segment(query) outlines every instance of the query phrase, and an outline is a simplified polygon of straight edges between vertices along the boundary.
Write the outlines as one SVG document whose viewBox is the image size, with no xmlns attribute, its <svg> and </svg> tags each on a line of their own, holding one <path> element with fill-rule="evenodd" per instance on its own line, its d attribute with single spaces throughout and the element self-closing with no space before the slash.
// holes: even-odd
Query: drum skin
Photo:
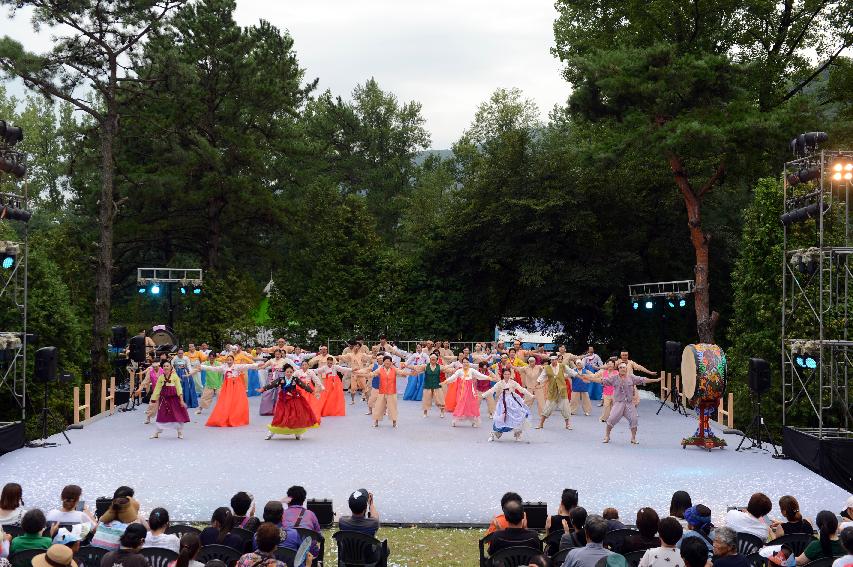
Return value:
<svg viewBox="0 0 853 567">
<path fill-rule="evenodd" d="M 711 344 L 690 344 L 683 349 L 681 368 L 682 392 L 693 405 L 703 402 L 709 404 L 716 404 L 724 394 L 726 390 L 727 367 L 725 354 L 719 346 Z"/>
</svg>

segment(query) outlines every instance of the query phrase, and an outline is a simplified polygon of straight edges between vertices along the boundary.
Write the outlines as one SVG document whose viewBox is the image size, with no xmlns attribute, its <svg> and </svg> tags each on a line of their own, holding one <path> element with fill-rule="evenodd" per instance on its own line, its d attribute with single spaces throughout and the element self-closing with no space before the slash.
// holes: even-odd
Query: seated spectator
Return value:
<svg viewBox="0 0 853 567">
<path fill-rule="evenodd" d="M 279 546 L 297 551 L 301 543 L 301 538 L 296 530 L 283 525 L 283 519 L 284 511 L 283 504 L 279 501 L 269 501 L 265 506 L 263 512 L 263 522 L 275 525 L 280 531 L 280 541 Z M 258 549 L 257 541 L 255 539 L 253 549 Z"/>
<path fill-rule="evenodd" d="M 543 554 L 539 554 L 532 557 L 530 559 L 527 567 L 552 567 L 553 565 L 552 561 L 548 556 Z"/>
<path fill-rule="evenodd" d="M 63 528 L 59 528 L 53 539 L 53 545 L 63 545 L 71 549 L 73 556 L 77 556 L 80 548 L 82 539 L 81 534 L 82 530 L 80 525 L 76 525 L 70 530 Z M 83 567 L 83 566 L 78 564 L 78 567 Z"/>
<path fill-rule="evenodd" d="M 307 491 L 301 486 L 292 486 L 288 489 L 286 498 L 287 508 L 284 513 L 283 522 L 284 525 L 290 527 L 304 527 L 320 533 L 321 529 L 318 519 L 314 513 L 303 506 L 307 497 Z"/>
<path fill-rule="evenodd" d="M 678 550 L 675 545 L 681 540 L 683 533 L 683 529 L 678 518 L 671 516 L 661 520 L 658 527 L 658 531 L 661 543 L 660 547 L 648 549 L 643 556 L 638 567 L 684 567 L 684 563 Z"/>
<path fill-rule="evenodd" d="M 152 510 L 148 520 L 149 532 L 146 537 L 143 548 L 164 548 L 179 553 L 180 549 L 180 543 L 179 539 L 176 535 L 165 533 L 170 524 L 169 512 L 163 508 L 159 507 Z"/>
<path fill-rule="evenodd" d="M 281 532 L 279 527 L 269 522 L 263 522 L 257 529 L 255 533 L 255 538 L 257 549 L 250 553 L 241 556 L 235 567 L 287 567 L 285 563 L 276 559 L 275 554 L 275 548 L 281 544 Z"/>
<path fill-rule="evenodd" d="M 120 539 L 120 546 L 118 550 L 111 551 L 105 554 L 101 561 L 101 567 L 115 567 L 119 565 L 122 567 L 149 567 L 147 559 L 140 552 L 143 547 L 146 534 L 146 530 L 144 526 L 138 523 L 130 523 Z"/>
<path fill-rule="evenodd" d="M 713 551 L 715 559 L 713 561 L 713 567 L 750 567 L 749 561 L 744 556 L 739 554 L 737 548 L 737 532 L 733 529 L 729 527 L 723 527 L 715 530 L 715 534 L 713 544 Z"/>
<path fill-rule="evenodd" d="M 85 503 L 77 510 L 82 494 L 82 489 L 76 485 L 66 485 L 61 492 L 61 508 L 54 509 L 48 512 L 46 516 L 46 520 L 49 524 L 53 523 L 67 525 L 82 524 L 84 538 L 88 533 L 98 522 Z"/>
<path fill-rule="evenodd" d="M 128 486 L 119 486 L 114 492 L 113 499 L 124 497 L 131 499 L 131 504 L 139 513 L 141 508 L 139 502 L 135 498 L 135 493 L 134 489 Z M 139 516 L 136 521 L 144 525 L 145 516 Z M 99 517 L 100 522 L 104 520 Z"/>
<path fill-rule="evenodd" d="M 129 497 L 121 497 L 113 500 L 111 506 L 102 516 L 90 544 L 91 546 L 114 551 L 121 547 L 120 540 L 126 529 L 129 525 L 137 520 L 138 513 Z"/>
<path fill-rule="evenodd" d="M 845 505 L 845 509 L 838 514 L 843 518 L 845 522 L 849 521 L 853 521 L 853 496 L 849 496 L 847 500 Z"/>
<path fill-rule="evenodd" d="M 221 507 L 215 510 L 212 516 L 211 522 L 211 526 L 205 528 L 201 531 L 200 536 L 201 545 L 204 546 L 216 544 L 221 545 L 225 545 L 241 552 L 243 551 L 243 540 L 238 536 L 230 533 L 233 527 L 234 518 L 229 508 Z"/>
<path fill-rule="evenodd" d="M 588 543 L 583 547 L 573 548 L 568 553 L 562 567 L 595 567 L 600 559 L 609 557 L 613 553 L 603 547 L 602 543 L 607 531 L 607 523 L 602 516 L 595 515 L 590 515 L 586 520 L 584 526 L 585 537 Z"/>
<path fill-rule="evenodd" d="M 13 536 L 5 534 L 2 525 L 0 525 L 0 558 L 5 558 L 9 556 L 9 548 L 12 537 Z"/>
<path fill-rule="evenodd" d="M 10 545 L 9 554 L 13 555 L 18 552 L 31 549 L 42 549 L 46 550 L 51 546 L 52 542 L 51 538 L 43 536 L 42 533 L 46 526 L 46 521 L 44 513 L 38 509 L 31 509 L 26 512 L 22 518 L 20 525 L 24 534 L 12 539 Z"/>
<path fill-rule="evenodd" d="M 684 531 L 682 539 L 676 546 L 680 548 L 682 541 L 692 537 L 698 538 L 706 544 L 709 554 L 713 551 L 713 537 L 711 531 L 713 528 L 711 521 L 711 510 L 706 506 L 700 504 L 689 508 L 685 511 L 684 515 L 688 525 L 688 529 Z"/>
<path fill-rule="evenodd" d="M 235 526 L 254 532 L 261 523 L 259 519 L 254 516 L 255 512 L 255 504 L 252 496 L 246 492 L 241 491 L 232 496 L 230 503 L 234 518 Z"/>
<path fill-rule="evenodd" d="M 788 495 L 780 497 L 779 504 L 780 513 L 784 516 L 787 521 L 783 522 L 776 521 L 772 523 L 770 528 L 774 538 L 789 534 L 812 534 L 814 530 L 811 524 L 806 520 L 802 516 L 799 509 L 799 504 L 795 497 Z"/>
<path fill-rule="evenodd" d="M 339 529 L 342 531 L 356 531 L 374 537 L 380 526 L 379 515 L 374 503 L 373 495 L 365 489 L 358 489 L 349 496 L 348 503 L 352 515 L 339 518 Z"/>
<path fill-rule="evenodd" d="M 604 508 L 602 515 L 608 523 L 608 532 L 613 531 L 619 529 L 624 529 L 625 525 L 619 520 L 619 513 L 617 509 L 612 507 Z"/>
<path fill-rule="evenodd" d="M 840 557 L 845 553 L 837 534 L 838 526 L 838 520 L 836 516 L 833 512 L 824 510 L 818 513 L 815 519 L 818 529 L 819 535 L 819 539 L 808 544 L 803 552 L 796 559 L 796 565 L 802 565 L 821 558 Z"/>
<path fill-rule="evenodd" d="M 487 535 L 501 529 L 505 529 L 508 525 L 503 515 L 504 514 L 499 514 L 491 521 L 487 531 Z M 523 505 L 523 500 L 521 496 L 514 492 L 507 492 L 502 497 L 500 503 L 501 509 L 503 510 L 506 504 L 510 501 L 517 501 L 518 503 Z M 525 518 L 525 528 L 526 526 L 526 516 Z"/>
<path fill-rule="evenodd" d="M 840 533 L 840 541 L 847 554 L 834 561 L 832 567 L 849 567 L 853 566 L 853 527 L 847 527 Z"/>
<path fill-rule="evenodd" d="M 654 509 L 647 507 L 643 507 L 637 512 L 636 519 L 636 528 L 641 533 L 626 536 L 619 550 L 622 555 L 635 551 L 649 549 L 661 546 L 660 540 L 656 535 L 658 527 L 660 521 L 657 513 Z"/>
<path fill-rule="evenodd" d="M 745 511 L 739 510 L 731 510 L 726 513 L 724 521 L 724 525 L 732 529 L 737 533 L 746 533 L 757 536 L 763 543 L 767 541 L 769 534 L 769 525 L 765 522 L 764 517 L 772 510 L 772 504 L 768 496 L 762 493 L 755 493 L 751 497 Z"/>
<path fill-rule="evenodd" d="M 31 567 L 78 567 L 73 558 L 73 553 L 69 547 L 59 544 L 54 544 L 49 547 L 44 554 L 38 555 L 31 560 Z"/>
<path fill-rule="evenodd" d="M 685 567 L 705 567 L 710 565 L 709 554 L 706 550 L 707 548 L 704 542 L 697 537 L 687 537 L 682 540 L 680 550 L 681 557 L 684 563 Z"/>
<path fill-rule="evenodd" d="M 183 535 L 180 540 L 177 560 L 169 564 L 168 567 L 204 567 L 204 564 L 196 560 L 196 558 L 201 548 L 200 540 L 197 534 L 189 532 Z"/>
<path fill-rule="evenodd" d="M 569 512 L 578 505 L 578 492 L 573 489 L 567 488 L 562 491 L 561 500 L 556 515 L 549 516 L 546 520 L 545 529 L 547 534 L 557 530 L 565 530 L 562 523 L 564 519 L 569 524 L 570 520 Z"/>
<path fill-rule="evenodd" d="M 523 505 L 515 500 L 510 500 L 503 509 L 503 515 L 508 525 L 505 529 L 495 531 L 488 548 L 488 554 L 491 555 L 502 549 L 509 547 L 529 547 L 541 551 L 541 543 L 537 533 L 524 527 L 524 520 L 525 516 L 524 512 Z"/>
<path fill-rule="evenodd" d="M 3 488 L 0 494 L 0 526 L 5 525 L 19 525 L 23 516 L 26 511 L 23 506 L 22 491 L 21 485 L 17 483 L 7 483 Z"/>
<path fill-rule="evenodd" d="M 561 549 L 568 548 L 581 547 L 585 546 L 587 542 L 584 529 L 587 518 L 587 512 L 584 507 L 577 506 L 570 511 L 570 522 L 563 521 L 565 533 L 561 538 L 559 548 Z"/>
<path fill-rule="evenodd" d="M 683 529 L 687 529 L 687 524 L 684 515 L 684 511 L 692 506 L 691 496 L 686 491 L 680 490 L 673 493 L 671 500 L 669 515 L 678 519 L 681 524 Z"/>
</svg>

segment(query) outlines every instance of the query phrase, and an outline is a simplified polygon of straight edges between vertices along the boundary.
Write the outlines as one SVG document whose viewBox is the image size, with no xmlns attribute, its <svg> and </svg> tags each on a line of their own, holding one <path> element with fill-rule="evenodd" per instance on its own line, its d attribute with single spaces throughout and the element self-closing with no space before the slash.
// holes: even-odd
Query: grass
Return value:
<svg viewBox="0 0 853 567">
<path fill-rule="evenodd" d="M 376 537 L 381 540 L 387 539 L 390 552 L 389 567 L 477 567 L 479 563 L 478 540 L 486 534 L 484 529 L 451 528 L 443 529 L 411 527 L 382 527 Z M 326 539 L 326 550 L 325 565 L 337 565 L 337 554 L 332 535 L 335 530 L 324 530 L 323 534 Z"/>
</svg>

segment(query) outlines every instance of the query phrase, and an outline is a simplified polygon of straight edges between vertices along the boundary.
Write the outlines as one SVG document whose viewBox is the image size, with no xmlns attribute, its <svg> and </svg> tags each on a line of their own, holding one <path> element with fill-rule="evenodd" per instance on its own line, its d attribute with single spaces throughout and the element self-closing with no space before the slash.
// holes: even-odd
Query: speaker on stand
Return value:
<svg viewBox="0 0 853 567">
<path fill-rule="evenodd" d="M 760 450 L 767 451 L 764 445 L 763 438 L 767 438 L 776 458 L 780 455 L 773 440 L 772 436 L 763 419 L 761 404 L 761 396 L 771 388 L 771 373 L 769 363 L 765 360 L 757 358 L 750 358 L 748 370 L 748 386 L 751 392 L 753 416 L 736 450 L 738 451 L 756 448 Z M 743 446 L 747 439 L 751 442 L 747 446 Z"/>
<path fill-rule="evenodd" d="M 48 405 L 50 384 L 58 380 L 58 348 L 51 346 L 39 348 L 35 353 L 34 366 L 34 378 L 35 382 L 43 384 L 44 388 L 43 405 L 41 409 L 42 436 L 39 442 L 31 442 L 28 446 L 45 448 L 58 446 L 58 443 L 48 442 L 48 419 L 53 418 L 65 424 L 61 432 L 69 445 L 71 443 L 65 431 L 68 426 L 64 419 L 60 416 L 53 414 Z"/>
<path fill-rule="evenodd" d="M 126 364 L 129 372 L 137 372 L 139 381 L 137 384 L 141 383 L 146 361 L 146 337 L 143 335 L 134 335 L 129 339 L 128 346 L 129 359 Z M 121 411 L 133 411 L 137 405 L 141 404 L 141 400 L 133 395 L 133 392 L 128 392 L 128 399 L 126 405 Z"/>
<path fill-rule="evenodd" d="M 687 409 L 683 407 L 680 389 L 676 386 L 675 375 L 681 371 L 681 362 L 683 350 L 682 343 L 675 341 L 666 341 L 665 346 L 665 354 L 664 358 L 665 366 L 665 372 L 669 373 L 672 377 L 670 386 L 669 399 L 661 399 L 660 405 L 655 415 L 660 413 L 667 401 L 672 401 L 672 411 L 673 411 L 685 416 L 689 416 Z"/>
</svg>

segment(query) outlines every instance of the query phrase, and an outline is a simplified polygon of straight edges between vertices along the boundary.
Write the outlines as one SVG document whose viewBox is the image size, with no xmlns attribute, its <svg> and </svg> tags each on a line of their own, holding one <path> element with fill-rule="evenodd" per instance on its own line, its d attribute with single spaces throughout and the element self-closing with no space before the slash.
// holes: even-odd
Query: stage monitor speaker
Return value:
<svg viewBox="0 0 853 567">
<path fill-rule="evenodd" d="M 324 499 L 308 499 L 306 508 L 315 514 L 321 527 L 326 528 L 331 527 L 334 522 L 335 515 L 333 511 L 332 500 Z"/>
<path fill-rule="evenodd" d="M 748 385 L 751 391 L 756 394 L 762 394 L 768 391 L 771 386 L 771 381 L 770 366 L 767 361 L 759 358 L 750 358 L 748 370 Z"/>
<path fill-rule="evenodd" d="M 680 342 L 672 341 L 666 341 L 665 346 L 665 369 L 667 372 L 675 374 L 680 373 L 683 350 L 682 344 Z"/>
<path fill-rule="evenodd" d="M 121 406 L 127 404 L 130 399 L 130 394 L 129 390 L 125 389 L 116 389 L 115 394 L 115 400 L 114 402 L 116 406 Z"/>
<path fill-rule="evenodd" d="M 57 381 L 58 348 L 51 346 L 39 348 L 35 354 L 34 373 L 35 381 L 42 383 Z"/>
<path fill-rule="evenodd" d="M 123 326 L 112 326 L 112 346 L 116 348 L 125 348 L 127 345 L 127 328 Z"/>
<path fill-rule="evenodd" d="M 131 360 L 137 363 L 144 363 L 146 359 L 146 354 L 145 337 L 141 335 L 136 335 L 131 337 L 129 343 L 129 353 Z"/>
<path fill-rule="evenodd" d="M 527 519 L 527 528 L 534 530 L 544 530 L 548 515 L 547 508 L 547 503 L 543 502 L 523 502 L 524 513 Z"/>
</svg>

